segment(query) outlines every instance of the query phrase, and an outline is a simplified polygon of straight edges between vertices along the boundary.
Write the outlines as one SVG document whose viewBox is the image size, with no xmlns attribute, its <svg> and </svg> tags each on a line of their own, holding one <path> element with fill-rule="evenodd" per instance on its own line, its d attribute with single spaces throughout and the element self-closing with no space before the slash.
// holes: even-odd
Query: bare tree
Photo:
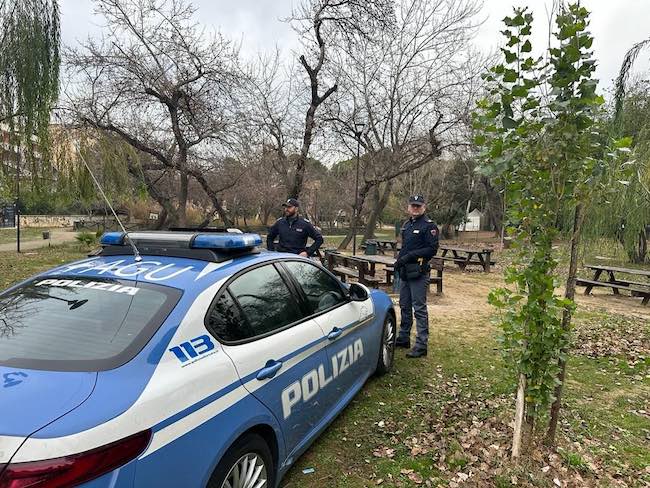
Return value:
<svg viewBox="0 0 650 488">
<path fill-rule="evenodd" d="M 225 147 L 232 144 L 240 109 L 236 96 L 238 83 L 237 70 L 237 50 L 219 34 L 208 35 L 193 21 L 195 9 L 183 0 L 95 0 L 96 11 L 106 18 L 106 33 L 100 41 L 88 40 L 81 48 L 67 52 L 67 63 L 75 82 L 69 91 L 70 101 L 68 105 L 78 120 L 93 127 L 116 134 L 133 147 L 151 158 L 148 169 L 174 176 L 178 185 L 174 204 L 162 206 L 175 223 L 186 225 L 190 180 L 195 180 L 205 193 L 215 210 L 226 224 L 232 224 L 222 204 L 220 194 L 232 181 L 216 186 L 210 183 L 209 172 L 218 171 Z M 156 191 L 148 184 L 154 198 Z"/>
<path fill-rule="evenodd" d="M 275 150 L 276 155 L 273 167 L 284 181 L 287 197 L 299 197 L 303 190 L 305 175 L 313 144 L 320 127 L 318 113 L 326 102 L 338 89 L 336 77 L 331 76 L 335 71 L 327 67 L 333 52 L 354 39 L 370 39 L 376 30 L 381 30 L 392 22 L 392 2 L 388 0 L 303 0 L 293 12 L 288 20 L 300 37 L 302 53 L 298 57 L 298 64 L 284 73 L 278 55 L 261 60 L 251 74 L 253 98 L 256 104 L 255 119 L 262 132 L 266 146 Z"/>
<path fill-rule="evenodd" d="M 396 8 L 396 22 L 393 29 L 384 31 L 379 39 L 368 40 L 363 38 L 351 43 L 339 63 L 342 72 L 340 78 L 345 87 L 333 107 L 330 119 L 344 144 L 352 151 L 357 141 L 355 122 L 364 121 L 366 126 L 358 140 L 366 154 L 362 159 L 362 181 L 355 215 L 359 215 L 368 194 L 375 188 L 375 205 L 368 220 L 367 237 L 372 233 L 378 215 L 384 208 L 391 190 L 390 181 L 434 161 L 448 148 L 468 143 L 469 115 L 478 85 L 480 63 L 469 48 L 476 29 L 475 16 L 481 8 L 477 0 L 400 0 Z M 340 246 L 346 247 L 352 238 L 351 232 Z"/>
</svg>

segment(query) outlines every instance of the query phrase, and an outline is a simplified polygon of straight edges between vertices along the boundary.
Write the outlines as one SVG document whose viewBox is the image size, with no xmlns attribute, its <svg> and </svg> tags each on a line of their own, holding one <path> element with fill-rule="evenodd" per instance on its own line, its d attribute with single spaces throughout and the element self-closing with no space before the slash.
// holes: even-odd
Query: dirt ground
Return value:
<svg viewBox="0 0 650 488">
<path fill-rule="evenodd" d="M 501 273 L 497 271 L 488 274 L 476 271 L 461 271 L 446 267 L 444 273 L 444 287 L 442 296 L 437 296 L 433 288 L 428 301 L 431 314 L 443 314 L 449 318 L 467 319 L 473 314 L 483 317 L 493 309 L 486 301 L 490 290 L 504 284 Z M 631 318 L 650 320 L 650 305 L 644 307 L 641 303 L 641 298 L 631 297 L 623 292 L 618 296 L 613 294 L 610 289 L 602 288 L 594 288 L 589 296 L 584 295 L 584 288 L 578 287 L 576 291 L 576 301 L 580 309 L 598 312 L 605 312 L 618 314 Z M 558 289 L 558 294 L 564 294 L 564 287 Z M 397 295 L 391 294 L 396 303 L 398 299 Z"/>
<path fill-rule="evenodd" d="M 65 243 L 74 242 L 77 232 L 65 229 L 59 230 L 50 230 L 51 236 L 49 240 L 42 239 L 42 237 L 25 239 L 24 237 L 21 243 L 21 249 L 24 251 L 37 249 L 45 247 L 61 245 Z M 14 251 L 16 248 L 16 242 L 10 242 L 8 243 L 0 244 L 0 252 L 5 251 Z"/>
</svg>

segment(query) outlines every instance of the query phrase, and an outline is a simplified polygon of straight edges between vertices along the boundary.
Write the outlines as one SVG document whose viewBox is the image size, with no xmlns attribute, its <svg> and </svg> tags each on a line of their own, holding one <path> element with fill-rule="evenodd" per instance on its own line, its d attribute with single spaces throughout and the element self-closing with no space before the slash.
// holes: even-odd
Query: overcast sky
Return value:
<svg viewBox="0 0 650 488">
<path fill-rule="evenodd" d="M 257 52 L 270 50 L 278 46 L 288 57 L 296 44 L 296 35 L 282 19 L 287 17 L 297 0 L 193 0 L 193 4 L 199 8 L 197 18 L 200 22 L 214 27 L 232 39 L 241 42 L 243 55 L 250 56 Z M 591 11 L 591 31 L 595 38 L 594 49 L 599 66 L 597 73 L 603 89 L 610 87 L 617 73 L 626 50 L 635 43 L 650 36 L 650 0 L 583 0 L 583 4 Z M 530 5 L 535 16 L 535 31 L 534 44 L 540 50 L 546 43 L 548 25 L 546 7 L 551 4 L 551 0 L 486 0 L 479 20 L 484 21 L 477 35 L 476 43 L 479 48 L 493 51 L 501 40 L 499 31 L 503 29 L 502 18 L 512 12 L 512 5 Z M 93 16 L 93 4 L 91 0 L 61 0 L 62 22 L 62 33 L 65 44 L 72 45 L 89 36 L 96 36 L 101 30 L 102 19 Z M 638 70 L 645 70 L 649 64 L 644 60 L 650 57 L 650 53 L 641 56 Z"/>
</svg>

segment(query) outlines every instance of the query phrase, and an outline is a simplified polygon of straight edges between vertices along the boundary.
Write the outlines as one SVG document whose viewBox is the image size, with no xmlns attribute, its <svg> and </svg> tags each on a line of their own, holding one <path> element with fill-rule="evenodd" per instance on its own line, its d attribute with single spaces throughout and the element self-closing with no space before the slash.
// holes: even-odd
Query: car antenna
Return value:
<svg viewBox="0 0 650 488">
<path fill-rule="evenodd" d="M 72 137 L 72 143 L 84 165 L 90 174 L 95 184 L 104 200 L 110 209 L 113 215 L 121 228 L 133 251 L 135 262 L 141 262 L 142 258 L 134 242 L 129 235 L 106 195 L 103 189 L 87 162 L 76 139 Z M 61 117 L 58 113 L 54 113 L 67 133 L 69 129 L 63 121 Z"/>
</svg>

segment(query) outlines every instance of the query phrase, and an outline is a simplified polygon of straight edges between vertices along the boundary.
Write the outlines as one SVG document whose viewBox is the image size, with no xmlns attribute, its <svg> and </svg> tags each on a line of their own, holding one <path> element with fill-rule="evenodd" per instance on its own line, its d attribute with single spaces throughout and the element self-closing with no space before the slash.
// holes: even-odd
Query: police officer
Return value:
<svg viewBox="0 0 650 488">
<path fill-rule="evenodd" d="M 284 208 L 284 217 L 277 220 L 269 230 L 267 238 L 267 250 L 274 251 L 287 252 L 301 255 L 306 257 L 311 256 L 318 250 L 323 243 L 323 238 L 320 232 L 307 220 L 298 215 L 299 205 L 298 199 L 290 198 L 282 205 Z M 314 242 L 308 247 L 306 246 L 308 237 L 312 238 Z M 274 240 L 279 235 L 279 244 L 275 247 Z"/>
<path fill-rule="evenodd" d="M 426 205 L 422 195 L 414 195 L 409 198 L 408 212 L 411 217 L 401 226 L 402 246 L 395 264 L 395 269 L 401 278 L 400 295 L 401 322 L 399 335 L 396 343 L 396 347 L 410 348 L 410 335 L 413 319 L 413 310 L 415 313 L 417 337 L 413 349 L 406 354 L 408 358 L 417 358 L 427 355 L 427 350 L 429 330 L 426 297 L 429 284 L 430 260 L 436 253 L 438 248 L 438 229 L 431 219 L 425 216 Z"/>
</svg>

